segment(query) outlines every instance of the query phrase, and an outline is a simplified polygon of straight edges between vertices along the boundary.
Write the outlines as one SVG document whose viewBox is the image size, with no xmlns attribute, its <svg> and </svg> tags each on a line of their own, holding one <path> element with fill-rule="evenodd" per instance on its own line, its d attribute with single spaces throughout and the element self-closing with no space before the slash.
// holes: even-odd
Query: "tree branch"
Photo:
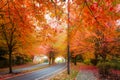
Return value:
<svg viewBox="0 0 120 80">
<path fill-rule="evenodd" d="M 86 0 L 85 1 L 86 5 L 91 13 L 91 14 L 94 18 L 96 20 L 97 24 L 103 27 L 103 25 L 101 25 L 97 18 L 95 16 L 93 12 L 89 6 Z"/>
<path fill-rule="evenodd" d="M 1 8 L 0 6 L 0 10 L 4 8 L 7 4 L 7 1 Z M 2 1 L 3 0 L 1 0 L 1 1 Z"/>
<path fill-rule="evenodd" d="M 16 9 L 16 5 L 12 0 L 13 5 L 16 10 L 18 14 L 18 15 L 23 23 L 24 23 L 24 21 L 17 8 Z"/>
</svg>

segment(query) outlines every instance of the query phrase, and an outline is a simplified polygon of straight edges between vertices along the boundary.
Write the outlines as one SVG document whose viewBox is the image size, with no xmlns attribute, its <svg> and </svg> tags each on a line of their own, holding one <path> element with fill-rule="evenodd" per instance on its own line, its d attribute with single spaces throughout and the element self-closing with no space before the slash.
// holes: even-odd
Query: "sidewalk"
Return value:
<svg viewBox="0 0 120 80">
<path fill-rule="evenodd" d="M 84 66 L 80 66 L 80 70 L 76 78 L 76 80 L 98 80 L 98 71 L 96 67 L 87 65 L 82 65 Z"/>
<path fill-rule="evenodd" d="M 28 71 L 40 68 L 45 66 L 49 64 L 47 63 L 44 63 L 40 64 L 35 64 L 37 65 L 33 64 L 29 64 L 17 66 L 13 67 L 13 72 L 15 73 L 19 73 L 24 71 Z M 1 70 L 3 69 L 0 69 L 0 75 L 3 75 L 8 73 L 8 71 L 9 73 L 8 68 L 4 68 L 6 69 Z"/>
</svg>

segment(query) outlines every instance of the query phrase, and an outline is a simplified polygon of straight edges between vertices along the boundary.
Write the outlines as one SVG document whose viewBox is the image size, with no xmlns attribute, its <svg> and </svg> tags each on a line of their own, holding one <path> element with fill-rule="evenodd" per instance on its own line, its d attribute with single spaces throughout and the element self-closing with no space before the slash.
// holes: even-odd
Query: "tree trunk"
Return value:
<svg viewBox="0 0 120 80">
<path fill-rule="evenodd" d="M 52 64 L 54 64 L 54 62 L 55 58 L 53 56 L 52 58 Z"/>
<path fill-rule="evenodd" d="M 76 60 L 77 56 L 75 56 L 74 59 L 74 65 L 77 65 L 77 61 Z"/>
<path fill-rule="evenodd" d="M 51 65 L 51 56 L 49 59 L 49 65 Z"/>
<path fill-rule="evenodd" d="M 9 51 L 9 73 L 12 73 L 12 51 Z"/>
</svg>

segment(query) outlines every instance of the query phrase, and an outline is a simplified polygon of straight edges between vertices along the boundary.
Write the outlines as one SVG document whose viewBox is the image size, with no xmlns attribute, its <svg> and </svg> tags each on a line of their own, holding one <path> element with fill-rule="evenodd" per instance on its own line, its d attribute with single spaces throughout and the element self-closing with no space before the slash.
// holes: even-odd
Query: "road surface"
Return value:
<svg viewBox="0 0 120 80">
<path fill-rule="evenodd" d="M 33 72 L 19 76 L 8 79 L 6 80 L 47 80 L 47 78 L 48 78 L 53 75 L 54 75 L 59 72 L 65 69 L 66 68 L 66 64 L 64 63 L 60 63 L 62 64 L 58 64 L 47 68 L 41 70 L 37 70 Z"/>
<path fill-rule="evenodd" d="M 40 63 L 42 64 L 38 64 L 31 66 L 27 67 L 18 69 L 14 69 L 13 72 L 16 73 L 23 72 L 24 71 L 28 71 L 39 68 L 50 64 L 46 63 Z M 0 70 L 0 75 L 5 74 L 9 73 L 8 72 L 8 70 L 4 71 L 3 72 L 1 71 Z"/>
</svg>

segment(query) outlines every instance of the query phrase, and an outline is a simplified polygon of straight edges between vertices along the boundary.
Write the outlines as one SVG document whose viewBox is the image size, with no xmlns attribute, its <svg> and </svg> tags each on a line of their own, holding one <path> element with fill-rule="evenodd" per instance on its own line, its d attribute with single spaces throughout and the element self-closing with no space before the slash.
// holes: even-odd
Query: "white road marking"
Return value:
<svg viewBox="0 0 120 80">
<path fill-rule="evenodd" d="M 29 74 L 40 70 L 41 71 L 45 69 L 44 67 L 43 69 L 41 68 L 40 69 L 31 71 L 30 73 L 28 69 L 28 72 L 27 72 L 13 76 L 12 77 L 8 77 L 4 78 L 5 80 L 8 79 L 17 77 L 22 76 L 26 74 Z M 42 67 L 47 66 L 45 64 L 44 66 L 42 66 Z M 48 64 L 48 66 L 49 66 L 49 65 Z M 49 67 L 47 67 L 47 68 L 48 68 Z"/>
<path fill-rule="evenodd" d="M 65 68 L 66 66 L 65 64 L 65 66 L 53 72 L 52 72 L 49 74 L 43 76 L 35 79 L 36 80 L 38 80 L 42 78 L 46 77 L 59 71 Z M 49 79 L 44 79 L 47 80 Z"/>
<path fill-rule="evenodd" d="M 52 76 L 51 76 L 47 79 L 45 80 L 49 80 L 59 74 L 62 73 L 68 69 L 66 67 L 63 71 L 59 72 Z"/>
</svg>

